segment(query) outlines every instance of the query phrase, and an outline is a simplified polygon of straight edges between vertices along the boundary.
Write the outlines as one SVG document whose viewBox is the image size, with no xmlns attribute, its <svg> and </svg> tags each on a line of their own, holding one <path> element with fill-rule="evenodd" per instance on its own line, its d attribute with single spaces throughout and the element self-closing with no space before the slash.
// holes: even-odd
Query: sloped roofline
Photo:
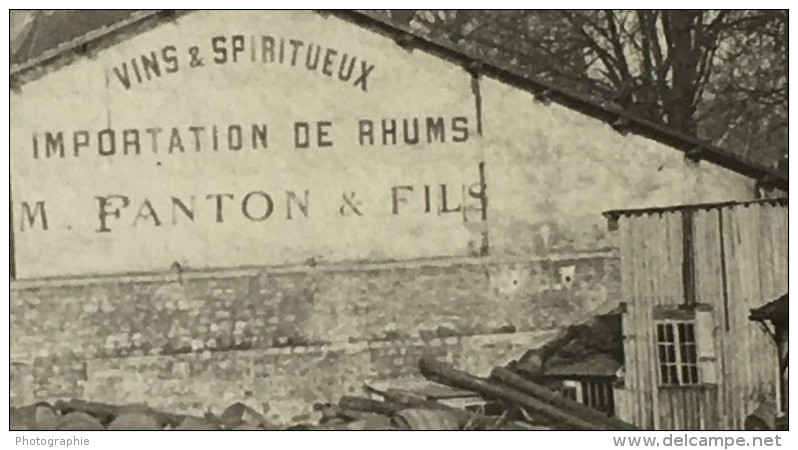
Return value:
<svg viewBox="0 0 798 450">
<path fill-rule="evenodd" d="M 350 10 L 325 10 L 316 12 L 324 16 L 331 15 L 393 39 L 397 44 L 409 50 L 418 49 L 460 65 L 474 76 L 487 75 L 504 83 L 528 92 L 546 101 L 551 101 L 605 122 L 621 133 L 633 133 L 653 140 L 682 151 L 687 158 L 695 161 L 704 160 L 753 179 L 763 188 L 788 190 L 788 177 L 771 168 L 745 159 L 702 140 L 671 129 L 655 122 L 632 115 L 610 102 L 604 102 L 565 90 L 545 81 L 537 79 L 512 68 L 503 67 L 487 62 L 464 51 L 419 35 L 405 28 L 358 11 Z M 144 26 L 172 20 L 177 16 L 191 11 L 159 10 L 138 13 L 127 19 L 88 33 L 45 52 L 36 58 L 10 66 L 11 87 L 27 82 L 20 79 L 25 73 L 50 65 L 69 56 L 89 54 L 109 41 L 117 42 L 112 37 L 130 31 L 133 36 Z"/>
<path fill-rule="evenodd" d="M 788 197 L 780 197 L 778 198 L 772 198 L 743 201 L 733 201 L 710 203 L 685 204 L 661 207 L 656 207 L 632 209 L 610 210 L 602 213 L 608 220 L 616 220 L 623 216 L 633 216 L 657 214 L 669 213 L 690 210 L 726 209 L 734 207 L 744 207 L 757 205 L 783 206 L 788 207 Z"/>
<path fill-rule="evenodd" d="M 43 67 L 72 52 L 83 53 L 89 52 L 87 45 L 97 43 L 98 41 L 134 27 L 152 19 L 160 17 L 170 16 L 173 14 L 167 14 L 162 10 L 145 10 L 133 13 L 130 17 L 88 32 L 69 41 L 62 43 L 54 48 L 50 49 L 35 57 L 19 63 L 12 64 L 10 68 L 10 75 L 12 78 L 34 69 Z"/>
</svg>

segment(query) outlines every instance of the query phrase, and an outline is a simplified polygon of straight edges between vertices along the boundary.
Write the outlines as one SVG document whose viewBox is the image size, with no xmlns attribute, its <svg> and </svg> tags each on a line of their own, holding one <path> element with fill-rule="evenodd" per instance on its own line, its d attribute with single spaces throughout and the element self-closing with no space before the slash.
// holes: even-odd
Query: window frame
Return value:
<svg viewBox="0 0 798 450">
<path fill-rule="evenodd" d="M 702 385 L 698 346 L 698 338 L 697 333 L 698 325 L 696 319 L 658 319 L 654 321 L 655 327 L 655 343 L 656 349 L 658 386 L 663 387 L 687 387 Z M 691 340 L 688 336 L 692 336 Z"/>
<path fill-rule="evenodd" d="M 611 417 L 615 416 L 615 405 L 613 383 L 613 379 L 603 378 L 588 378 L 581 380 L 582 396 L 580 403 L 584 404 Z"/>
<path fill-rule="evenodd" d="M 569 380 L 562 380 L 560 389 L 563 396 L 572 400 L 579 402 L 582 397 L 581 387 L 581 383 L 577 380 Z"/>
<path fill-rule="evenodd" d="M 584 405 L 611 417 L 615 417 L 615 407 L 614 388 L 615 378 L 611 377 L 579 377 L 577 378 L 570 378 L 561 380 L 559 389 L 560 395 L 571 400 Z"/>
</svg>

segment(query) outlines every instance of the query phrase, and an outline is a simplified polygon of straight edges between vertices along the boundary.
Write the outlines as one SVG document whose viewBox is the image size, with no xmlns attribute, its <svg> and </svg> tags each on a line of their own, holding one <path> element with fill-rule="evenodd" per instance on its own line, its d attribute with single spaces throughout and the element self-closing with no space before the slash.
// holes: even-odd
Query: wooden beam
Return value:
<svg viewBox="0 0 798 450">
<path fill-rule="evenodd" d="M 421 372 L 427 379 L 454 387 L 473 391 L 488 399 L 498 399 L 552 419 L 568 427 L 585 430 L 603 430 L 608 428 L 603 424 L 599 424 L 588 421 L 510 387 L 493 383 L 458 370 L 446 364 L 437 361 L 429 357 L 425 357 L 420 360 L 419 365 Z"/>
<path fill-rule="evenodd" d="M 491 373 L 491 378 L 497 380 L 506 385 L 525 393 L 544 400 L 556 407 L 559 407 L 576 416 L 589 421 L 605 424 L 609 429 L 626 430 L 635 430 L 639 429 L 633 425 L 605 415 L 598 411 L 590 407 L 565 397 L 533 382 L 525 379 L 517 374 L 503 367 L 496 367 Z"/>
</svg>

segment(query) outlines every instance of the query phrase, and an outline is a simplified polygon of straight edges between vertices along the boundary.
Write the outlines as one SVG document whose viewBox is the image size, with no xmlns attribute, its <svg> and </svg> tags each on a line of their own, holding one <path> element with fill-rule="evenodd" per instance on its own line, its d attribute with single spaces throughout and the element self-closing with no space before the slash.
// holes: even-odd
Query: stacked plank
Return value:
<svg viewBox="0 0 798 450">
<path fill-rule="evenodd" d="M 453 407 L 406 392 L 395 390 L 374 392 L 381 400 L 363 397 L 343 396 L 337 405 L 324 405 L 322 418 L 319 425 L 309 429 L 346 430 L 513 430 L 542 429 L 527 423 L 510 420 L 505 415 L 497 416 L 489 416 Z"/>
<path fill-rule="evenodd" d="M 422 358 L 419 363 L 420 372 L 430 381 L 477 394 L 487 401 L 500 404 L 503 412 L 496 417 L 452 407 L 408 392 L 388 389 L 383 391 L 370 390 L 382 399 L 346 396 L 336 405 L 323 405 L 323 418 L 318 426 L 302 429 L 437 430 L 541 430 L 545 429 L 584 430 L 634 430 L 635 426 L 607 416 L 596 410 L 562 396 L 503 367 L 494 368 L 489 378 L 480 378 L 456 369 L 449 365 L 430 358 Z"/>
</svg>

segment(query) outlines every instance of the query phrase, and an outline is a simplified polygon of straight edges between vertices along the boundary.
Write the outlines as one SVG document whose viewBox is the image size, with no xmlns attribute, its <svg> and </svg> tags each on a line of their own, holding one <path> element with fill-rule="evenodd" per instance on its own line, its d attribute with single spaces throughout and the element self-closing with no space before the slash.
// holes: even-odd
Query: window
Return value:
<svg viewBox="0 0 798 450">
<path fill-rule="evenodd" d="M 602 412 L 609 416 L 614 416 L 614 401 L 612 384 L 612 380 L 600 379 L 586 380 L 582 382 L 582 403 Z"/>
<path fill-rule="evenodd" d="M 572 400 L 577 401 L 578 397 L 578 392 L 581 386 L 576 381 L 568 380 L 564 380 L 563 383 L 562 389 L 561 391 L 563 396 Z"/>
<path fill-rule="evenodd" d="M 657 340 L 660 380 L 661 385 L 671 386 L 694 385 L 699 383 L 698 376 L 698 367 L 695 330 L 695 324 L 691 321 L 669 321 L 657 323 Z"/>
<path fill-rule="evenodd" d="M 613 379 L 603 377 L 580 380 L 564 380 L 562 383 L 561 394 L 565 397 L 600 411 L 609 416 L 613 416 L 614 412 Z"/>
</svg>

